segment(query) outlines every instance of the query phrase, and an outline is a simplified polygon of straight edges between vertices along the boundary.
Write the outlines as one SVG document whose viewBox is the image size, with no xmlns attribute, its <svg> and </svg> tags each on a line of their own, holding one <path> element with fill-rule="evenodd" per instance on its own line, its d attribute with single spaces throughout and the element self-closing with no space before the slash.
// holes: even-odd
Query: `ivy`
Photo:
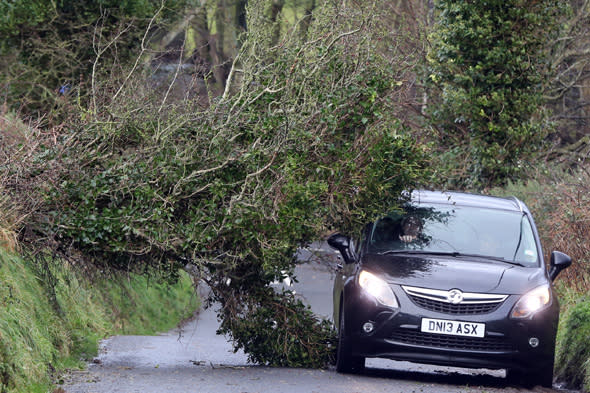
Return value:
<svg viewBox="0 0 590 393">
<path fill-rule="evenodd" d="M 550 127 L 542 110 L 542 91 L 552 71 L 548 66 L 547 42 L 556 36 L 559 17 L 565 10 L 565 5 L 555 0 L 524 2 L 520 0 L 475 2 L 466 2 L 454 0 L 440 0 L 435 4 L 439 15 L 430 38 L 433 48 L 429 51 L 426 81 L 432 87 L 429 108 L 433 125 L 445 145 L 463 146 L 469 163 L 459 182 L 477 188 L 504 183 L 519 176 L 522 168 L 542 145 Z M 456 157 L 459 167 L 465 164 Z"/>
</svg>

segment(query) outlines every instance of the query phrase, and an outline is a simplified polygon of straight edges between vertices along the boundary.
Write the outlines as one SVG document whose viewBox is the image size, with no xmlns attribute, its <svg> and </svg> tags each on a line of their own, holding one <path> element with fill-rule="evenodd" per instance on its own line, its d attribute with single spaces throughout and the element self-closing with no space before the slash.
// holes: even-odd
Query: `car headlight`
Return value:
<svg viewBox="0 0 590 393">
<path fill-rule="evenodd" d="M 364 270 L 362 270 L 359 275 L 359 283 L 360 287 L 382 304 L 386 306 L 395 308 L 399 307 L 397 300 L 390 286 L 383 280 L 371 273 Z"/>
<path fill-rule="evenodd" d="M 513 308 L 511 315 L 512 318 L 527 318 L 551 304 L 551 291 L 549 285 L 543 285 L 532 290 L 522 296 L 518 301 Z"/>
</svg>

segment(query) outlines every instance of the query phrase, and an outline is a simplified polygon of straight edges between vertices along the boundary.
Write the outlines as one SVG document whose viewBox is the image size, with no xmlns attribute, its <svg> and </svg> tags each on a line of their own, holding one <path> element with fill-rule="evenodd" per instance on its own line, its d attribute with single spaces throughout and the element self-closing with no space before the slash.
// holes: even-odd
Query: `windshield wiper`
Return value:
<svg viewBox="0 0 590 393">
<path fill-rule="evenodd" d="M 389 250 L 377 254 L 382 255 L 403 254 L 418 255 L 434 255 L 449 256 L 457 258 L 466 257 L 475 258 L 490 259 L 492 260 L 510 264 L 525 267 L 525 265 L 519 262 L 513 261 L 508 260 L 504 258 L 496 256 L 476 254 L 470 254 L 462 253 L 455 251 L 447 251 L 449 252 L 440 251 L 414 250 Z"/>
<path fill-rule="evenodd" d="M 502 257 L 494 256 L 490 255 L 472 254 L 459 254 L 459 256 L 470 257 L 488 259 L 514 265 L 526 267 L 524 266 L 527 266 L 519 262 L 517 262 L 513 260 L 508 260 Z"/>
<path fill-rule="evenodd" d="M 417 250 L 388 250 L 377 254 L 381 255 L 402 254 L 425 255 L 436 255 L 453 256 L 455 257 L 465 255 L 455 251 L 446 252 L 444 251 L 439 251 Z"/>
</svg>

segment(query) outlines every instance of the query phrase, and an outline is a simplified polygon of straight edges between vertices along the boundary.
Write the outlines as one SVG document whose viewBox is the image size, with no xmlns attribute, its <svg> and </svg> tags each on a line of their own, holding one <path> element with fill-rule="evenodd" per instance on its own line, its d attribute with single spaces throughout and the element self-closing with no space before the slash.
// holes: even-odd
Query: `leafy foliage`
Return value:
<svg viewBox="0 0 590 393">
<path fill-rule="evenodd" d="M 529 2 L 518 0 L 503 1 L 467 2 L 452 0 L 440 0 L 437 4 L 438 18 L 431 38 L 432 48 L 428 57 L 427 83 L 439 90 L 430 97 L 429 108 L 433 126 L 444 146 L 459 146 L 467 167 L 462 175 L 464 184 L 477 188 L 503 183 L 508 179 L 516 178 L 531 155 L 541 146 L 549 128 L 541 109 L 543 88 L 551 71 L 548 67 L 547 41 L 557 34 L 556 24 L 565 6 L 560 1 L 548 0 Z"/>
<path fill-rule="evenodd" d="M 220 296 L 223 306 L 220 315 L 222 322 L 218 333 L 233 336 L 235 350 L 243 349 L 251 362 L 278 366 L 322 368 L 334 361 L 336 347 L 331 322 L 327 320 L 321 320 L 291 292 L 277 293 L 272 287 L 263 287 L 252 293 L 253 289 L 245 296 L 230 290 L 228 294 Z"/>
<path fill-rule="evenodd" d="M 141 270 L 152 265 L 173 276 L 179 266 L 189 266 L 211 285 L 214 298 L 221 303 L 222 332 L 231 335 L 236 345 L 248 351 L 252 360 L 271 365 L 319 366 L 329 361 L 333 336 L 330 323 L 321 321 L 288 292 L 279 294 L 269 289 L 269 283 L 292 271 L 296 248 L 320 237 L 325 231 L 337 228 L 348 232 L 398 204 L 402 191 L 412 188 L 425 177 L 425 150 L 387 110 L 403 88 L 398 82 L 404 58 L 386 59 L 374 49 L 380 38 L 370 28 L 372 14 L 363 9 L 342 9 L 329 3 L 320 6 L 304 42 L 295 30 L 284 37 L 281 45 L 273 45 L 269 27 L 265 22 L 263 2 L 250 1 L 249 29 L 224 95 L 202 111 L 194 101 L 191 106 L 165 106 L 150 94 L 142 78 L 130 79 L 116 100 L 109 102 L 108 94 L 96 100 L 107 104 L 93 120 L 60 132 L 58 143 L 43 156 L 45 168 L 31 177 L 46 180 L 37 190 L 45 203 L 30 220 L 29 242 L 55 246 L 64 254 L 89 258 L 116 268 Z"/>
</svg>

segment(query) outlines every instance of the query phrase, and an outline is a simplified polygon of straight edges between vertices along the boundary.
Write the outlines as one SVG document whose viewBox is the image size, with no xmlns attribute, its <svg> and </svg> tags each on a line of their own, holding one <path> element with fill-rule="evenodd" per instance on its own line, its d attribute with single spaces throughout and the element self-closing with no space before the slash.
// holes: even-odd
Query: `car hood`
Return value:
<svg viewBox="0 0 590 393">
<path fill-rule="evenodd" d="M 522 294 L 540 285 L 548 282 L 543 269 L 523 267 L 483 258 L 425 256 L 389 255 L 366 255 L 362 264 L 364 268 L 385 278 L 389 283 L 434 289 L 447 290 L 456 288 L 465 292 L 511 294 Z"/>
</svg>

